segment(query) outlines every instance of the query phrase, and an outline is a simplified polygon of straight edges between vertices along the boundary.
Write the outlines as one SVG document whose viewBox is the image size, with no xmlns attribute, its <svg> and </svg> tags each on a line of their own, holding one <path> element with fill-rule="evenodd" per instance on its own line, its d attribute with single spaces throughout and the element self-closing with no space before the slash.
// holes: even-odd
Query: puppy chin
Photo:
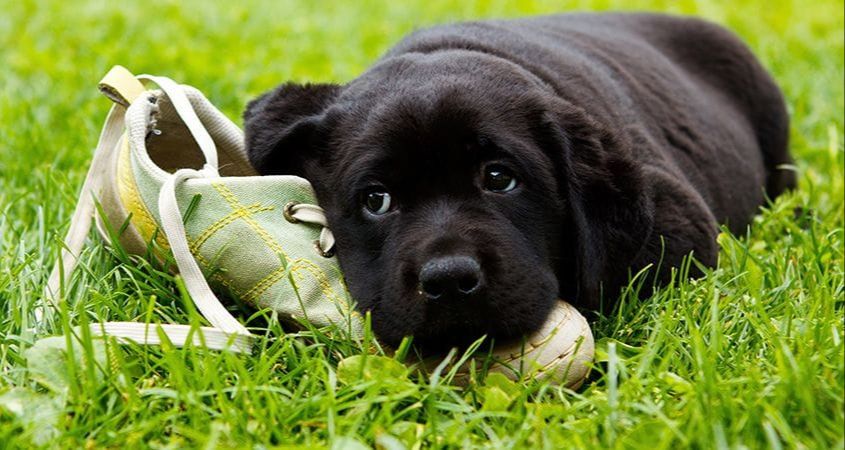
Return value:
<svg viewBox="0 0 845 450">
<path fill-rule="evenodd" d="M 416 350 L 423 355 L 441 354 L 452 348 L 464 349 L 485 335 L 486 343 L 517 338 L 539 329 L 545 321 L 557 300 L 556 280 L 550 283 L 535 282 L 533 289 L 515 288 L 495 296 L 465 299 L 462 303 L 444 304 L 428 299 L 416 292 L 410 292 L 400 298 L 384 298 L 382 303 L 372 310 L 373 331 L 382 342 L 390 346 L 397 346 L 405 336 L 413 336 L 413 344 Z"/>
</svg>

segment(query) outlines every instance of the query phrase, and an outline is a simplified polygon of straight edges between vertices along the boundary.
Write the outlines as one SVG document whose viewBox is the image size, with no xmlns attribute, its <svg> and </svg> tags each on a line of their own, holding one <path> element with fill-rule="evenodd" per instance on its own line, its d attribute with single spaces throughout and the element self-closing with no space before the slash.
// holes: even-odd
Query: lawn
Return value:
<svg viewBox="0 0 845 450">
<path fill-rule="evenodd" d="M 0 301 L 0 447 L 309 448 L 381 448 L 472 447 L 515 448 L 843 448 L 845 364 L 843 256 L 843 10 L 842 1 L 521 1 L 355 1 L 141 2 L 0 0 Z M 123 64 L 137 73 L 161 74 L 198 87 L 231 118 L 238 118 L 246 100 L 282 81 L 349 81 L 406 33 L 421 26 L 471 18 L 510 17 L 570 10 L 603 10 L 623 7 L 700 15 L 731 27 L 748 42 L 783 87 L 792 117 L 792 147 L 799 175 L 799 189 L 768 205 L 744 236 L 722 235 L 719 266 L 697 281 L 680 280 L 641 301 L 627 291 L 619 308 L 606 317 L 588 313 L 597 341 L 597 361 L 588 382 L 576 392 L 538 382 L 514 383 L 478 380 L 465 387 L 451 386 L 449 372 L 429 378 L 379 359 L 376 345 L 329 340 L 320 332 L 286 334 L 270 319 L 255 355 L 243 356 L 208 351 L 102 346 L 85 339 L 67 358 L 63 340 L 53 349 L 29 350 L 38 338 L 67 332 L 71 326 L 98 320 L 152 320 L 185 323 L 199 319 L 185 307 L 176 279 L 158 267 L 136 263 L 92 239 L 58 320 L 34 330 L 34 310 L 68 221 L 109 103 L 95 89 L 100 76 L 113 64 Z M 356 377 L 338 367 L 338 362 L 365 352 L 385 366 L 376 376 Z"/>
</svg>

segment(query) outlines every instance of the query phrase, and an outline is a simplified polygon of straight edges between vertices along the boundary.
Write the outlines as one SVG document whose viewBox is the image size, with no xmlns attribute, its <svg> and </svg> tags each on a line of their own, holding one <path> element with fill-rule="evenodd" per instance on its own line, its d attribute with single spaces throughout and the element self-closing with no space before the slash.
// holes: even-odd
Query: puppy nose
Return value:
<svg viewBox="0 0 845 450">
<path fill-rule="evenodd" d="M 475 258 L 468 256 L 447 256 L 434 258 L 425 263 L 420 271 L 419 278 L 422 292 L 430 299 L 438 299 L 442 297 L 456 297 L 469 295 L 479 290 L 482 284 L 482 273 L 480 265 Z"/>
</svg>

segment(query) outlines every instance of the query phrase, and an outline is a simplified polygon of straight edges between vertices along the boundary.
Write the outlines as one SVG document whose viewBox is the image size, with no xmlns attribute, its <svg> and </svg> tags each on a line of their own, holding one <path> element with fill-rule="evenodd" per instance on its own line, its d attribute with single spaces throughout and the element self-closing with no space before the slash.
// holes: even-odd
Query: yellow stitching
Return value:
<svg viewBox="0 0 845 450">
<path fill-rule="evenodd" d="M 279 244 L 270 236 L 268 232 L 252 219 L 251 214 L 248 214 L 240 218 L 243 220 L 260 236 L 265 243 L 274 253 L 282 255 L 287 263 L 290 259 Z M 230 205 L 235 210 L 243 208 L 236 197 L 226 186 L 216 183 L 212 183 L 212 185 L 218 192 Z"/>
<path fill-rule="evenodd" d="M 303 275 L 299 273 L 301 269 L 308 271 L 314 278 L 325 297 L 332 302 L 340 302 L 341 306 L 349 310 L 347 302 L 335 293 L 330 283 L 324 273 L 311 261 L 303 258 L 299 258 L 290 262 L 290 273 L 295 276 L 299 276 L 298 281 L 302 282 L 304 280 Z M 282 279 L 287 270 L 286 268 L 279 268 L 269 274 L 261 280 L 251 289 L 245 295 L 245 301 L 252 301 Z"/>
<path fill-rule="evenodd" d="M 306 259 L 297 259 L 293 264 L 292 271 L 299 269 L 300 267 L 309 271 L 315 279 L 323 292 L 324 296 L 329 297 L 330 300 L 340 300 L 342 305 L 346 306 L 344 301 L 338 297 L 323 271 L 311 261 Z M 296 265 L 301 262 L 305 265 Z"/>
<path fill-rule="evenodd" d="M 280 267 L 261 280 L 252 288 L 243 294 L 242 298 L 244 302 L 253 303 L 255 299 L 268 289 L 284 275 L 287 271 L 286 267 Z M 258 234 L 268 247 L 278 255 L 283 256 L 287 267 L 290 259 L 278 243 L 256 222 L 251 218 L 251 213 L 248 212 L 240 217 L 244 221 Z M 237 211 L 244 209 L 234 194 L 226 186 L 216 183 L 212 183 L 212 187 L 226 200 L 233 209 Z"/>
<path fill-rule="evenodd" d="M 312 269 L 311 267 L 305 266 L 295 266 L 291 268 L 291 275 L 296 278 L 297 283 L 303 284 L 307 276 L 297 269 L 305 269 L 314 276 L 317 277 L 316 273 Z M 322 288 L 323 294 L 328 300 L 334 304 L 339 301 L 346 311 L 349 311 L 348 305 L 339 297 L 332 293 L 332 287 L 324 285 Z M 306 262 L 311 263 L 311 261 L 300 259 L 296 262 Z M 355 316 L 358 311 L 352 311 L 351 316 Z M 325 287 L 328 287 L 329 292 L 326 291 Z M 318 270 L 320 269 L 315 267 L 314 269 Z"/>
<path fill-rule="evenodd" d="M 324 271 L 311 261 L 306 259 L 300 259 L 299 261 L 306 263 L 306 267 L 318 281 L 322 288 L 323 294 L 335 303 L 339 303 L 342 308 L 347 311 L 352 310 L 353 315 L 357 313 L 357 311 L 351 309 L 349 304 L 343 296 L 337 294 Z"/>
<path fill-rule="evenodd" d="M 271 206 L 262 206 L 259 204 L 255 204 L 246 207 L 242 207 L 235 210 L 213 224 L 199 235 L 195 241 L 191 245 L 190 249 L 192 253 L 198 252 L 200 247 L 215 233 L 227 225 L 242 217 L 259 212 L 271 211 L 275 208 Z"/>
<path fill-rule="evenodd" d="M 309 271 L 318 283 L 324 295 L 331 301 L 335 301 L 338 297 L 334 294 L 330 285 L 318 267 L 311 267 L 312 262 L 301 258 L 299 258 L 290 262 L 290 274 L 297 275 L 300 269 L 305 269 Z M 250 299 L 256 298 L 262 294 L 276 283 L 282 279 L 287 270 L 286 268 L 279 268 L 269 274 L 261 280 L 251 289 L 245 295 Z M 305 263 L 303 266 L 298 263 Z"/>
<path fill-rule="evenodd" d="M 244 301 L 252 303 L 255 299 L 262 294 L 285 275 L 287 271 L 287 267 L 280 267 L 266 276 L 261 280 L 252 288 L 244 294 L 243 299 Z"/>
<path fill-rule="evenodd" d="M 297 273 L 299 268 L 304 268 L 310 272 L 320 286 L 324 296 L 333 303 L 339 304 L 344 311 L 350 312 L 351 316 L 361 315 L 356 310 L 352 309 L 344 297 L 337 294 L 334 288 L 331 284 L 325 272 L 310 260 L 301 258 L 294 261 L 291 271 Z M 297 266 L 299 262 L 305 263 L 305 266 Z"/>
<path fill-rule="evenodd" d="M 220 271 L 216 270 L 212 275 L 212 279 L 216 280 L 219 284 L 225 287 L 231 291 L 233 295 L 240 297 L 239 290 L 232 286 L 231 282 L 227 280 L 221 275 Z M 201 254 L 197 253 L 194 255 L 198 262 L 202 264 L 209 270 L 213 270 L 213 265 L 204 257 Z"/>
<path fill-rule="evenodd" d="M 158 245 L 166 251 L 170 251 L 169 244 L 162 234 L 156 232 L 159 228 L 157 223 L 141 198 L 131 167 L 129 143 L 127 137 L 124 135 L 118 163 L 118 174 L 119 178 L 118 191 L 122 202 L 131 214 L 131 221 L 146 242 L 154 236 Z"/>
<path fill-rule="evenodd" d="M 259 282 L 249 291 L 241 297 L 243 301 L 253 304 L 256 298 L 261 295 L 283 278 L 287 271 L 285 268 L 280 268 L 272 272 Z M 318 279 L 317 273 L 322 273 L 316 266 L 311 268 L 312 262 L 305 259 L 298 259 L 293 261 L 290 270 L 291 276 L 295 278 L 298 284 L 302 284 L 305 280 L 305 275 L 298 269 L 305 269 Z M 320 283 L 324 295 L 330 301 L 334 303 L 339 301 L 343 309 L 349 313 L 351 317 L 360 317 L 360 312 L 351 309 L 346 301 L 341 297 L 334 294 L 330 284 L 326 283 Z M 300 262 L 304 262 L 309 264 L 304 266 L 300 265 L 295 265 Z"/>
<path fill-rule="evenodd" d="M 282 248 L 264 228 L 252 219 L 251 214 L 244 214 L 241 218 L 260 236 L 267 246 L 276 253 L 283 256 L 292 274 L 296 273 L 300 267 L 309 271 L 318 283 L 323 293 L 330 301 L 339 302 L 345 310 L 349 310 L 349 304 L 341 297 L 336 294 L 325 273 L 310 260 L 299 258 L 292 261 Z M 261 280 L 242 297 L 243 301 L 251 303 L 282 278 L 287 271 L 285 266 L 272 272 Z M 216 183 L 211 184 L 235 211 L 243 208 L 235 194 L 224 185 Z M 304 267 L 296 264 L 301 262 L 305 263 Z"/>
</svg>

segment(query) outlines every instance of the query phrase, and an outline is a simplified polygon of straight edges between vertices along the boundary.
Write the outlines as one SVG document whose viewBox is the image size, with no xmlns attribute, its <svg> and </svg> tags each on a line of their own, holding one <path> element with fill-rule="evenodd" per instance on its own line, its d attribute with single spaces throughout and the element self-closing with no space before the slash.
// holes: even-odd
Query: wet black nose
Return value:
<svg viewBox="0 0 845 450">
<path fill-rule="evenodd" d="M 473 294 L 481 288 L 483 281 L 481 266 L 475 258 L 468 256 L 447 256 L 434 258 L 425 263 L 420 271 L 419 278 L 422 292 L 430 299 L 449 298 L 455 298 Z"/>
</svg>

